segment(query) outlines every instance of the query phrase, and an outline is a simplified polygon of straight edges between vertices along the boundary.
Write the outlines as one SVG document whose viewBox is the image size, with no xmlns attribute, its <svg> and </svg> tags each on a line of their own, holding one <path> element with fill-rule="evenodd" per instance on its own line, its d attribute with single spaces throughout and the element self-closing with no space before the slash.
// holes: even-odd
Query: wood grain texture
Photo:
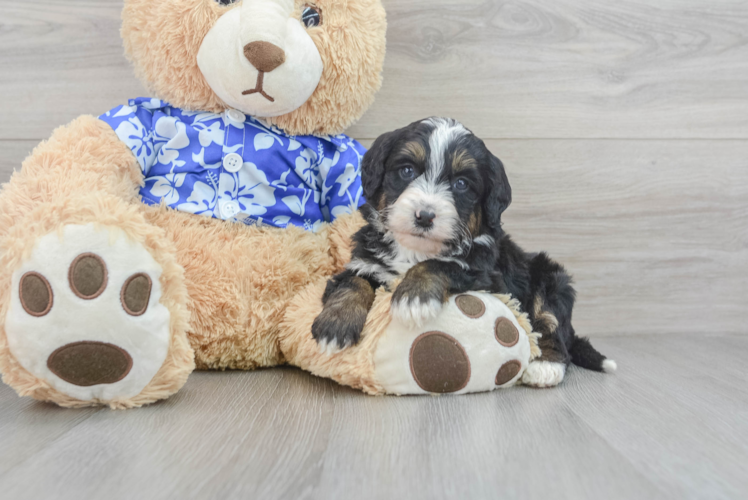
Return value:
<svg viewBox="0 0 748 500">
<path fill-rule="evenodd" d="M 748 138 L 748 3 L 743 0 L 685 0 L 659 0 L 655 2 L 588 0 L 525 0 L 395 1 L 386 2 L 390 23 L 384 88 L 376 105 L 352 133 L 362 138 L 427 116 L 444 115 L 471 122 L 476 133 L 486 138 Z"/>
<path fill-rule="evenodd" d="M 370 138 L 425 116 L 448 115 L 471 122 L 477 133 L 488 138 L 581 138 L 604 137 L 631 138 L 748 138 L 748 3 L 744 0 L 688 1 L 660 0 L 654 4 L 635 0 L 618 1 L 560 0 L 556 2 L 488 0 L 385 0 L 389 21 L 388 44 L 384 87 L 370 113 L 349 132 L 356 137 Z M 25 2 L 2 0 L 0 4 L 0 91 L 6 104 L 0 123 L 0 139 L 40 139 L 48 136 L 53 128 L 85 113 L 99 114 L 147 91 L 135 78 L 124 56 L 118 31 L 121 0 L 38 0 L 31 9 Z"/>
<path fill-rule="evenodd" d="M 611 376 L 572 368 L 564 385 L 548 391 L 522 388 L 458 397 L 371 397 L 289 368 L 252 372 L 194 373 L 183 390 L 169 400 L 135 411 L 86 410 L 77 412 L 17 399 L 8 387 L 0 387 L 1 464 L 0 485 L 5 497 L 19 500 L 37 498 L 76 499 L 92 497 L 105 490 L 109 499 L 223 498 L 378 499 L 517 498 L 623 499 L 634 498 L 744 498 L 748 493 L 744 465 L 748 458 L 748 391 L 735 386 L 739 380 L 745 381 L 744 354 L 748 348 L 748 337 L 715 335 L 657 336 L 596 338 L 596 346 L 619 362 L 620 372 Z M 40 427 L 55 430 L 33 438 L 31 449 L 26 440 Z"/>
<path fill-rule="evenodd" d="M 7 0 L 0 0 L 0 59 L 3 69 L 0 73 L 0 91 L 4 97 L 3 113 L 0 122 L 0 139 L 42 139 L 48 137 L 55 128 L 68 122 L 82 114 L 98 115 L 131 98 L 147 94 L 125 59 L 119 32 L 122 0 L 41 0 L 31 8 L 29 4 Z"/>
</svg>

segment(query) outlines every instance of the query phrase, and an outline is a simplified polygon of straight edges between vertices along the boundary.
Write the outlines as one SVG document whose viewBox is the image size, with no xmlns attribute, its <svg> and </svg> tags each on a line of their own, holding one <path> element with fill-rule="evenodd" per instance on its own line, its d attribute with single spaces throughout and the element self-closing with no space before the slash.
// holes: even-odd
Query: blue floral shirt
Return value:
<svg viewBox="0 0 748 500">
<path fill-rule="evenodd" d="M 282 228 L 291 225 L 314 231 L 323 223 L 354 211 L 364 203 L 360 172 L 365 148 L 348 136 L 290 136 L 278 129 L 234 110 L 222 114 L 184 111 L 157 99 L 137 98 L 100 116 L 135 154 L 145 177 L 145 184 L 140 191 L 142 202 L 149 204 L 163 203 L 177 210 L 248 224 L 263 224 Z"/>
</svg>

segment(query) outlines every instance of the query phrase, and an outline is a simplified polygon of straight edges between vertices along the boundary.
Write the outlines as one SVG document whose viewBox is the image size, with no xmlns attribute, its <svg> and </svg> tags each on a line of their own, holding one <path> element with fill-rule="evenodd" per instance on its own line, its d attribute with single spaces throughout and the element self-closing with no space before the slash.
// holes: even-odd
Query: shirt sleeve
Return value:
<svg viewBox="0 0 748 500">
<path fill-rule="evenodd" d="M 150 169 L 153 165 L 158 153 L 154 145 L 154 111 L 167 105 L 156 99 L 139 98 L 128 101 L 128 105 L 119 106 L 98 117 L 110 126 L 121 140 L 129 147 L 137 159 L 143 173 L 147 176 Z"/>
<path fill-rule="evenodd" d="M 328 172 L 324 182 L 327 194 L 321 202 L 322 213 L 329 214 L 330 222 L 343 215 L 352 213 L 365 203 L 361 178 L 361 164 L 366 150 L 361 144 L 354 140 L 346 137 L 345 145 L 338 162 Z"/>
</svg>

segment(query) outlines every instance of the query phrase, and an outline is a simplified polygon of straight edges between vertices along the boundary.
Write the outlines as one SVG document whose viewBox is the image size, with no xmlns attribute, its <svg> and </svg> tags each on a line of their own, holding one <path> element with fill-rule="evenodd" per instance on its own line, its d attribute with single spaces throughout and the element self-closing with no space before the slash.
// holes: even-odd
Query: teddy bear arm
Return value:
<svg viewBox="0 0 748 500">
<path fill-rule="evenodd" d="M 81 196 L 89 197 L 94 193 L 113 195 L 128 202 L 136 201 L 139 186 L 143 183 L 143 176 L 135 156 L 106 123 L 92 116 L 81 116 L 70 123 L 55 130 L 51 138 L 37 146 L 32 153 L 23 163 L 21 170 L 15 173 L 8 184 L 4 186 L 2 198 L 4 213 L 10 215 L 7 219 L 20 220 L 20 216 L 31 208 L 30 204 L 53 203 Z"/>
</svg>

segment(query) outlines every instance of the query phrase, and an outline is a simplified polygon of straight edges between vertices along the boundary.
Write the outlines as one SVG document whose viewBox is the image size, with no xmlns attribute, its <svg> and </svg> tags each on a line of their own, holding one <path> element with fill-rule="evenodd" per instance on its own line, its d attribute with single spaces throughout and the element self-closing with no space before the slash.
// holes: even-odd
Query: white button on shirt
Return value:
<svg viewBox="0 0 748 500">
<path fill-rule="evenodd" d="M 232 201 L 226 201 L 221 203 L 221 214 L 224 219 L 230 219 L 239 213 L 240 209 L 237 203 Z"/>
<path fill-rule="evenodd" d="M 225 170 L 231 173 L 235 173 L 239 172 L 242 168 L 243 164 L 243 160 L 242 156 L 236 153 L 230 153 L 224 157 L 223 162 L 223 166 Z"/>
<path fill-rule="evenodd" d="M 227 111 L 227 116 L 229 120 L 235 123 L 243 123 L 246 121 L 246 117 L 244 114 L 237 110 L 233 109 Z"/>
</svg>

